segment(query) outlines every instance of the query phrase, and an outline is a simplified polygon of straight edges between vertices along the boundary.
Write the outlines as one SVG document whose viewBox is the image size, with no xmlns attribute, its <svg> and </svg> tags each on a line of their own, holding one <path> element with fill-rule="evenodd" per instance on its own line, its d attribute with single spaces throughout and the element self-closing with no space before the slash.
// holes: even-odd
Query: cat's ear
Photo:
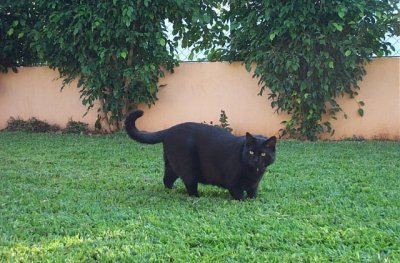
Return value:
<svg viewBox="0 0 400 263">
<path fill-rule="evenodd" d="M 251 146 L 255 144 L 256 140 L 256 138 L 250 134 L 251 133 L 246 132 L 246 144 L 247 146 Z"/>
<path fill-rule="evenodd" d="M 266 147 L 275 151 L 275 149 L 277 138 L 274 136 L 270 137 L 270 138 L 266 140 L 265 144 L 265 148 Z"/>
</svg>

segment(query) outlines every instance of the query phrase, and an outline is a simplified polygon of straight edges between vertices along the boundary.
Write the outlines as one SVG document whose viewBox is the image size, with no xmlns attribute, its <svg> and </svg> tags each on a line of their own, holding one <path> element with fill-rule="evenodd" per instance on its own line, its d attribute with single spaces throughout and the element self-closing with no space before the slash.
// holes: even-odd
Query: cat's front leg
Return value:
<svg viewBox="0 0 400 263">
<path fill-rule="evenodd" d="M 245 200 L 244 199 L 244 191 L 242 189 L 233 187 L 234 188 L 230 188 L 229 191 L 233 199 L 241 201 Z"/>
</svg>

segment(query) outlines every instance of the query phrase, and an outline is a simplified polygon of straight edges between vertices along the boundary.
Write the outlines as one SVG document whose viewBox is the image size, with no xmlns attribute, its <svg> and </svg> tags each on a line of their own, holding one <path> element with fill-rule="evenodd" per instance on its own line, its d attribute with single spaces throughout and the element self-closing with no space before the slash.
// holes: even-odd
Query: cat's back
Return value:
<svg viewBox="0 0 400 263">
<path fill-rule="evenodd" d="M 221 128 L 206 124 L 191 122 L 186 122 L 170 127 L 164 138 L 164 143 L 170 146 L 174 145 L 179 147 L 179 145 L 194 146 L 199 146 L 225 144 L 230 144 L 239 139 L 227 131 Z"/>
<path fill-rule="evenodd" d="M 212 140 L 213 138 L 219 140 L 226 139 L 228 140 L 238 138 L 222 128 L 206 124 L 201 123 L 189 122 L 185 122 L 171 127 L 169 133 L 172 134 L 176 134 L 184 136 L 192 136 L 198 139 L 205 137 Z"/>
</svg>

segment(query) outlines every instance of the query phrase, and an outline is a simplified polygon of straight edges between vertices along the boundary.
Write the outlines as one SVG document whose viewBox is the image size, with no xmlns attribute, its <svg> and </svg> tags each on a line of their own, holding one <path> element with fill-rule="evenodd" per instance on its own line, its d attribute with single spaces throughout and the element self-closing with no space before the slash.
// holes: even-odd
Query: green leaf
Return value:
<svg viewBox="0 0 400 263">
<path fill-rule="evenodd" d="M 251 70 L 251 63 L 245 63 L 245 67 L 248 72 L 252 71 Z"/>
<path fill-rule="evenodd" d="M 275 39 L 276 35 L 277 34 L 273 32 L 273 34 L 272 32 L 269 36 L 270 41 L 273 41 Z"/>
<path fill-rule="evenodd" d="M 73 31 L 73 35 L 77 35 L 80 30 L 80 28 L 79 27 L 75 27 Z"/>
<path fill-rule="evenodd" d="M 121 51 L 119 54 L 120 57 L 124 59 L 127 57 L 128 53 L 125 51 Z"/>
<path fill-rule="evenodd" d="M 344 18 L 346 13 L 347 13 L 347 8 L 343 6 L 339 9 L 338 14 L 338 16 L 342 19 Z"/>
<path fill-rule="evenodd" d="M 365 103 L 362 101 L 360 101 L 358 102 L 360 106 L 365 106 Z"/>
<path fill-rule="evenodd" d="M 11 27 L 7 32 L 8 37 L 9 36 L 13 35 L 14 31 L 14 28 Z"/>
<path fill-rule="evenodd" d="M 166 44 L 166 40 L 163 38 L 159 38 L 159 43 L 161 46 L 165 46 Z"/>
<path fill-rule="evenodd" d="M 334 62 L 332 61 L 331 60 L 328 64 L 329 68 L 334 69 Z"/>
<path fill-rule="evenodd" d="M 358 109 L 358 113 L 362 118 L 364 115 L 364 110 L 361 108 Z"/>
<path fill-rule="evenodd" d="M 347 57 L 351 55 L 353 53 L 349 50 L 348 49 L 345 53 L 346 58 Z"/>
<path fill-rule="evenodd" d="M 382 50 L 378 50 L 376 53 L 377 56 L 379 57 L 383 57 L 385 54 L 386 53 Z"/>
<path fill-rule="evenodd" d="M 336 23 L 332 23 L 332 24 L 335 28 L 336 30 L 341 32 L 343 30 L 343 26 L 340 24 Z"/>
</svg>

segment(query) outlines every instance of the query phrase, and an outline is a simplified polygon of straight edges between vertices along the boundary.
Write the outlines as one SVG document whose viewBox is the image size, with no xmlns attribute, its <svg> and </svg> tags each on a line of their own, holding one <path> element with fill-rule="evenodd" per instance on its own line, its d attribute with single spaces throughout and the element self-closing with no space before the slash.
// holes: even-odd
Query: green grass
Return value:
<svg viewBox="0 0 400 263">
<path fill-rule="evenodd" d="M 122 134 L 110 136 L 91 136 L 1 132 L 0 137 L 0 262 L 34 261 L 39 262 L 81 261 L 170 262 L 269 262 L 273 261 L 310 262 L 333 261 L 400 262 L 400 142 L 314 142 L 280 141 L 277 147 L 277 160 L 262 181 L 258 198 L 241 202 L 231 200 L 228 190 L 210 186 L 199 186 L 200 198 L 189 198 L 180 180 L 171 191 L 164 188 L 162 182 L 163 166 L 161 145 L 139 145 Z"/>
</svg>

